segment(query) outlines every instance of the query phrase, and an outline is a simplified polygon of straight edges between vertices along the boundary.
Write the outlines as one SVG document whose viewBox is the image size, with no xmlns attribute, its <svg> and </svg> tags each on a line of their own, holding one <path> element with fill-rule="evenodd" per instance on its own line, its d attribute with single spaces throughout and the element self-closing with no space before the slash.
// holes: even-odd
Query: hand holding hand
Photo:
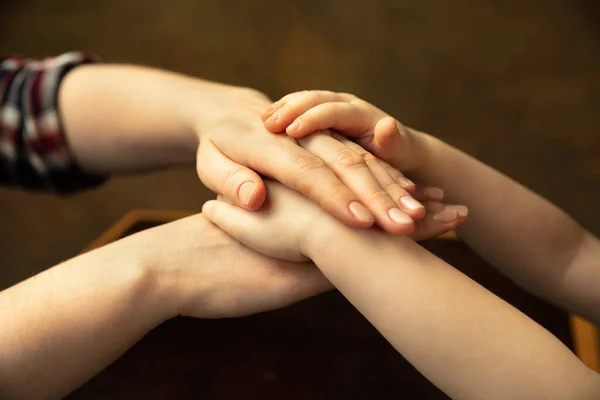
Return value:
<svg viewBox="0 0 600 400">
<path fill-rule="evenodd" d="M 150 287 L 159 294 L 151 297 L 161 299 L 159 307 L 167 307 L 161 313 L 170 317 L 181 315 L 202 318 L 218 318 L 242 316 L 281 308 L 332 289 L 331 284 L 312 263 L 298 263 L 269 258 L 250 249 L 222 231 L 199 214 L 141 232 L 101 250 L 119 252 L 115 257 L 121 259 L 141 258 L 149 276 L 153 277 Z M 319 207 L 313 206 L 318 212 L 322 212 Z"/>
<path fill-rule="evenodd" d="M 366 228 L 376 223 L 390 233 L 405 234 L 414 230 L 413 221 L 422 218 L 425 207 L 411 197 L 410 192 L 415 189 L 413 184 L 387 164 L 379 164 L 347 147 L 340 142 L 324 136 L 312 139 L 302 148 L 290 137 L 270 134 L 264 127 L 258 116 L 269 100 L 257 92 L 215 85 L 215 95 L 214 116 L 208 124 L 205 109 L 193 125 L 199 139 L 197 170 L 202 181 L 212 190 L 223 195 L 242 208 L 252 210 L 259 209 L 266 199 L 266 188 L 258 174 L 274 179 L 312 199 L 335 218 L 352 227 Z"/>
<path fill-rule="evenodd" d="M 244 210 L 223 200 L 209 201 L 203 206 L 203 214 L 221 229 L 245 245 L 267 256 L 294 261 L 307 261 L 306 243 L 310 242 L 312 233 L 323 228 L 323 224 L 338 223 L 312 202 L 300 194 L 272 181 L 266 181 L 270 196 L 263 209 L 253 212 Z M 417 241 L 437 236 L 454 228 L 466 219 L 466 209 L 462 206 L 448 206 L 441 203 L 443 192 L 435 188 L 425 188 L 416 194 L 427 204 L 429 214 L 417 224 L 417 230 L 410 236 Z"/>
<path fill-rule="evenodd" d="M 410 172 L 416 169 L 424 162 L 423 147 L 419 132 L 405 126 L 383 111 L 369 103 L 350 94 L 325 91 L 303 91 L 289 94 L 265 109 L 261 115 L 265 126 L 268 130 L 274 133 L 286 132 L 289 136 L 298 139 L 324 129 L 332 129 L 346 136 L 352 137 L 363 147 L 378 157 L 388 162 L 401 171 Z"/>
</svg>

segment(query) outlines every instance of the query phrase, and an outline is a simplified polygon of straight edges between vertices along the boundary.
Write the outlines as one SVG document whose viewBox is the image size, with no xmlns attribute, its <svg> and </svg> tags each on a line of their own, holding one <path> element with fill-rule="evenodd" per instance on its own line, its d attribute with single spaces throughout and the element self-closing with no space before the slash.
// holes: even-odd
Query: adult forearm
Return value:
<svg viewBox="0 0 600 400">
<path fill-rule="evenodd" d="M 321 229 L 307 252 L 326 276 L 393 345 L 406 358 L 430 380 L 453 398 L 519 399 L 566 398 L 581 399 L 598 389 L 598 379 L 564 345 L 533 321 L 462 274 L 406 238 L 393 238 L 376 231 L 354 231 L 336 224 L 335 228 Z"/>
<path fill-rule="evenodd" d="M 167 314 L 159 298 L 152 289 L 153 278 L 140 266 L 139 262 L 117 251 L 108 252 L 102 249 L 75 258 L 46 271 L 0 293 L 0 399 L 46 399 L 61 398 L 105 368 L 149 331 L 163 321 Z"/>
<path fill-rule="evenodd" d="M 98 64 L 81 66 L 69 73 L 61 85 L 59 96 L 60 109 L 68 140 L 75 157 L 85 170 L 96 173 L 124 173 L 157 168 L 178 164 L 195 162 L 198 143 L 197 130 L 226 118 L 225 113 L 232 113 L 229 105 L 239 96 L 249 95 L 250 90 L 215 83 L 155 69 L 135 66 Z"/>
</svg>

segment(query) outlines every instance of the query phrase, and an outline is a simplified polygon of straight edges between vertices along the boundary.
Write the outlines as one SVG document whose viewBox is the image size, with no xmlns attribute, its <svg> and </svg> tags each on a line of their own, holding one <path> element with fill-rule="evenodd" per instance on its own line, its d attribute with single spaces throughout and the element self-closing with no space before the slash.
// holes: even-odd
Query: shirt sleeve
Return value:
<svg viewBox="0 0 600 400">
<path fill-rule="evenodd" d="M 58 107 L 58 92 L 62 81 L 68 72 L 80 65 L 97 62 L 94 57 L 78 52 L 71 52 L 41 61 L 29 60 L 17 57 L 5 58 L 0 57 L 0 184 L 54 192 L 61 194 L 66 194 L 101 184 L 107 177 L 93 175 L 82 171 L 69 150 Z"/>
</svg>

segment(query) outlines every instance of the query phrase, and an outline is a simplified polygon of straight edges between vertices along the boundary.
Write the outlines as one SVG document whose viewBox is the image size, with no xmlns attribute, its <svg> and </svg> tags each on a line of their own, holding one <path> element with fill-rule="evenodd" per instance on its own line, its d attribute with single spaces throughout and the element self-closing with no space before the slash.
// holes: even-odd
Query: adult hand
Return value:
<svg viewBox="0 0 600 400">
<path fill-rule="evenodd" d="M 287 260 L 300 261 L 307 260 L 306 242 L 312 237 L 312 233 L 324 228 L 324 224 L 336 222 L 320 208 L 300 194 L 276 182 L 266 181 L 270 196 L 266 203 L 260 211 L 250 212 L 240 208 L 222 199 L 205 203 L 203 209 L 203 215 L 224 231 L 249 247 L 268 256 Z M 410 237 L 416 240 L 422 240 L 437 236 L 454 228 L 467 217 L 458 216 L 462 206 L 451 206 L 441 203 L 442 194 L 435 188 L 426 188 L 417 192 L 418 198 L 438 197 L 438 200 L 427 200 L 428 215 L 417 224 L 417 229 Z"/>
<path fill-rule="evenodd" d="M 203 110 L 195 119 L 193 125 L 199 138 L 197 165 L 199 177 L 210 189 L 227 197 L 237 205 L 248 210 L 255 210 L 261 207 L 266 197 L 266 188 L 258 174 L 274 179 L 312 199 L 337 219 L 350 226 L 363 228 L 371 226 L 375 221 L 385 230 L 397 234 L 406 234 L 413 230 L 413 221 L 423 217 L 425 211 L 423 206 L 411 197 L 410 191 L 414 190 L 414 184 L 395 171 L 387 184 L 383 184 L 373 173 L 365 158 L 348 149 L 337 141 L 322 139 L 313 146 L 317 155 L 301 147 L 290 137 L 269 134 L 259 117 L 260 112 L 270 102 L 266 97 L 252 90 L 218 86 L 214 90 L 214 103 L 209 110 Z M 205 117 L 207 113 L 214 113 L 210 118 Z"/>
<path fill-rule="evenodd" d="M 180 315 L 203 318 L 237 317 L 281 308 L 331 289 L 331 284 L 312 263 L 298 263 L 269 258 L 250 249 L 222 231 L 199 214 L 141 232 L 118 242 L 120 253 L 138 253 L 150 271 L 150 275 L 156 277 L 154 287 L 160 291 L 161 303 L 168 305 L 167 316 Z"/>
</svg>

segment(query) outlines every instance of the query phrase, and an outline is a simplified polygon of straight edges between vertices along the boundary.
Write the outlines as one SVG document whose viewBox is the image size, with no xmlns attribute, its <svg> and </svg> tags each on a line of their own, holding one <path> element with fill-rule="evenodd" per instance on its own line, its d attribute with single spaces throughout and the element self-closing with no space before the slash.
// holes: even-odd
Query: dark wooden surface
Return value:
<svg viewBox="0 0 600 400">
<path fill-rule="evenodd" d="M 206 320 L 176 318 L 157 328 L 101 374 L 71 395 L 69 400 L 90 399 L 292 399 L 381 399 L 402 398 L 447 399 L 385 341 L 375 329 L 337 292 L 331 292 L 278 311 L 238 319 Z M 568 346 L 572 347 L 567 314 L 525 293 L 491 269 L 462 243 L 448 240 L 431 240 L 425 246 L 521 310 L 548 329 Z M 126 231 L 125 235 L 156 225 L 148 222 L 143 222 Z"/>
</svg>

